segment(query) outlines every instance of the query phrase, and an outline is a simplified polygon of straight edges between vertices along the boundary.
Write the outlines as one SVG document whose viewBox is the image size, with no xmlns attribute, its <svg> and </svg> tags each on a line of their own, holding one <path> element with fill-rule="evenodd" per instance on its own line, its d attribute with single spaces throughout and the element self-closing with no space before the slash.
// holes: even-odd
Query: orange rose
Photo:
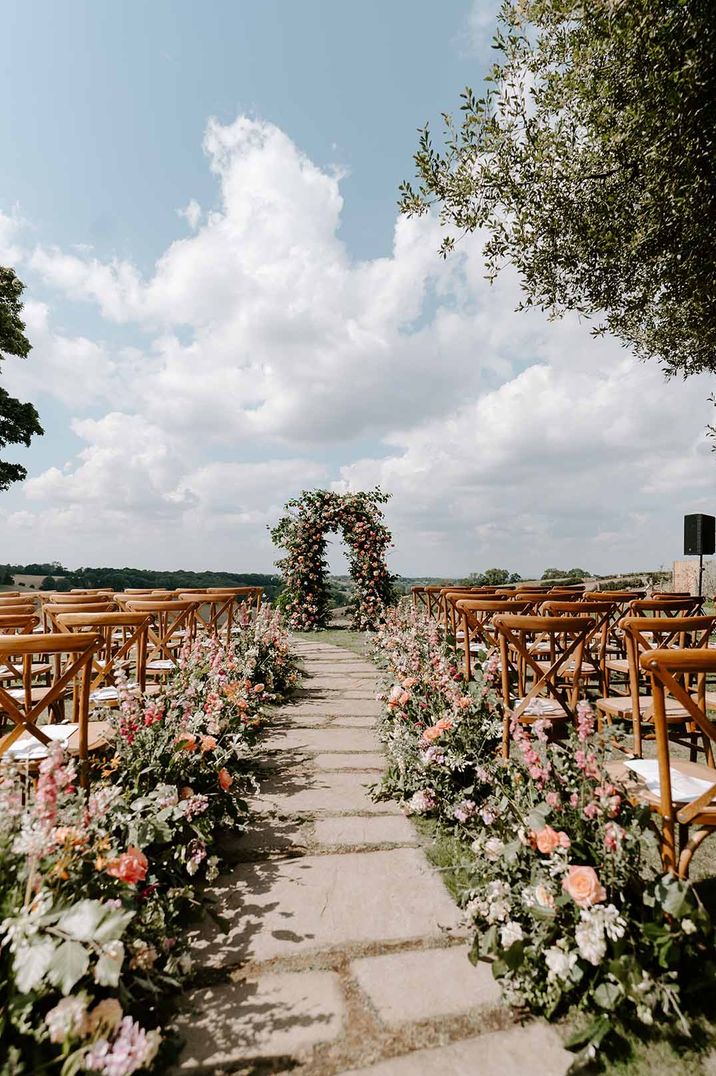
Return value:
<svg viewBox="0 0 716 1076">
<path fill-rule="evenodd" d="M 551 826 L 546 826 L 543 830 L 533 835 L 536 846 L 543 854 L 551 855 L 558 847 L 569 848 L 571 844 L 570 837 L 563 831 L 556 832 Z"/>
<path fill-rule="evenodd" d="M 425 729 L 421 737 L 428 742 L 432 742 L 439 738 L 443 732 L 453 728 L 453 722 L 448 718 L 444 718 L 439 720 L 436 724 Z"/>
<path fill-rule="evenodd" d="M 148 859 L 136 846 L 131 846 L 116 859 L 110 862 L 106 868 L 107 873 L 127 884 L 133 885 L 145 880 L 148 868 Z"/>
<path fill-rule="evenodd" d="M 536 843 L 538 849 L 542 854 L 551 855 L 556 849 L 560 843 L 558 834 L 551 826 L 544 826 L 546 827 L 535 835 Z"/>
<path fill-rule="evenodd" d="M 194 751 L 197 746 L 197 738 L 194 734 L 186 732 L 187 733 L 182 733 L 177 736 L 175 742 L 180 748 L 189 751 Z"/>
<path fill-rule="evenodd" d="M 218 772 L 218 783 L 223 791 L 227 791 L 233 785 L 233 778 L 227 769 L 224 767 Z"/>
<path fill-rule="evenodd" d="M 208 735 L 204 735 L 201 739 L 201 750 L 202 754 L 212 750 L 216 747 L 217 743 L 216 739 L 212 736 Z"/>
<path fill-rule="evenodd" d="M 595 904 L 600 903 L 606 899 L 606 892 L 593 868 L 589 866 L 571 866 L 567 876 L 563 881 L 563 888 L 579 907 L 587 908 Z"/>
</svg>

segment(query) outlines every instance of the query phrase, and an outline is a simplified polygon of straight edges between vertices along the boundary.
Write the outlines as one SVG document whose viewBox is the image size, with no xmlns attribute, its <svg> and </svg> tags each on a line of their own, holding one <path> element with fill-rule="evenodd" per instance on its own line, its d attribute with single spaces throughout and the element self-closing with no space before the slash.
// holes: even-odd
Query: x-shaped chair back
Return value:
<svg viewBox="0 0 716 1076">
<path fill-rule="evenodd" d="M 653 721 L 654 707 L 653 700 L 645 705 L 641 693 L 641 671 L 643 667 L 642 658 L 653 650 L 707 648 L 716 620 L 715 616 L 663 616 L 649 617 L 638 615 L 623 618 L 620 623 L 624 632 L 629 666 L 629 687 L 634 727 L 634 752 L 641 756 L 641 724 L 643 720 Z"/>
<path fill-rule="evenodd" d="M 446 630 L 454 635 L 457 629 L 455 604 L 458 599 L 467 597 L 473 593 L 471 587 L 463 587 L 445 588 L 441 590 L 439 600 L 440 618 Z"/>
<path fill-rule="evenodd" d="M 574 721 L 580 694 L 581 667 L 585 646 L 595 626 L 595 618 L 587 616 L 541 616 L 498 613 L 493 619 L 492 624 L 499 638 L 503 702 L 504 706 L 503 755 L 509 757 L 510 726 L 513 722 L 526 718 L 536 700 L 545 694 L 557 704 L 556 716 Z M 568 685 L 562 681 L 560 674 L 568 662 L 571 668 Z M 548 643 L 549 661 L 540 665 L 538 658 L 544 659 L 545 652 L 542 648 L 543 643 Z M 527 692 L 520 698 L 515 696 L 513 685 L 517 686 L 518 693 Z M 526 685 L 531 674 L 532 680 L 531 687 Z M 550 721 L 556 717 L 550 713 Z"/>
<path fill-rule="evenodd" d="M 550 599 L 541 606 L 541 615 L 552 616 L 589 616 L 595 620 L 594 627 L 586 640 L 584 658 L 591 658 L 600 675 L 600 684 L 604 679 L 604 665 L 612 620 L 617 603 L 609 599 L 596 601 L 565 602 L 561 598 L 558 600 Z"/>
<path fill-rule="evenodd" d="M 53 739 L 38 722 L 43 715 L 50 716 L 56 708 L 63 709 L 65 692 L 72 687 L 73 721 L 78 727 L 79 751 L 82 782 L 87 785 L 86 761 L 88 753 L 88 713 L 92 658 L 102 640 L 95 634 L 69 637 L 57 634 L 31 634 L 27 635 L 0 636 L 0 668 L 17 668 L 16 661 L 20 664 L 21 689 L 13 690 L 0 685 L 0 708 L 13 724 L 12 730 L 0 739 L 0 760 L 8 754 L 16 742 L 26 734 L 47 748 Z M 32 669 L 34 657 L 53 658 L 64 658 L 61 670 L 47 689 L 42 691 L 39 698 L 33 700 Z"/>
<path fill-rule="evenodd" d="M 641 669 L 650 676 L 654 708 L 654 721 L 659 775 L 658 808 L 662 818 L 662 856 L 665 868 L 686 878 L 692 855 L 705 838 L 716 829 L 716 770 L 714 766 L 714 746 L 716 742 L 716 725 L 709 715 L 705 697 L 706 677 L 716 675 L 716 649 L 696 647 L 688 650 L 653 648 L 640 656 Z M 667 701 L 669 696 L 686 711 L 691 722 L 700 732 L 706 747 L 707 765 L 672 758 L 669 731 Z M 703 782 L 697 794 L 687 798 L 674 796 L 674 778 L 680 775 Z M 694 694 L 685 686 L 695 680 L 699 687 Z M 677 855 L 677 826 L 681 836 L 681 851 Z M 688 839 L 688 826 L 698 827 L 693 837 Z"/>
<path fill-rule="evenodd" d="M 154 672 L 167 672 L 178 666 L 178 654 L 183 643 L 194 638 L 196 626 L 196 602 L 192 600 L 182 600 L 160 601 L 139 599 L 127 603 L 127 611 L 142 613 L 149 616 L 146 670 Z"/>
<path fill-rule="evenodd" d="M 216 592 L 201 592 L 179 592 L 178 600 L 189 600 L 195 602 L 196 625 L 198 629 L 204 631 L 208 634 L 219 636 L 223 630 L 228 643 L 232 629 L 237 608 L 242 603 L 240 597 L 233 591 L 224 593 Z"/>
<path fill-rule="evenodd" d="M 147 640 L 151 616 L 143 613 L 119 611 L 93 612 L 67 612 L 59 614 L 56 619 L 60 630 L 69 633 L 84 633 L 91 632 L 99 636 L 102 642 L 93 658 L 90 691 L 94 692 L 114 687 L 116 671 L 128 664 L 134 664 L 136 681 L 140 690 L 144 692 L 146 680 Z"/>
<path fill-rule="evenodd" d="M 459 598 L 456 602 L 456 611 L 460 615 L 463 635 L 464 661 L 464 675 L 467 680 L 471 680 L 473 659 L 471 645 L 481 642 L 486 650 L 485 662 L 499 649 L 499 639 L 492 625 L 494 616 L 507 610 L 517 614 L 527 612 L 530 603 L 519 600 L 514 593 L 510 599 L 506 596 L 486 598 Z"/>
</svg>

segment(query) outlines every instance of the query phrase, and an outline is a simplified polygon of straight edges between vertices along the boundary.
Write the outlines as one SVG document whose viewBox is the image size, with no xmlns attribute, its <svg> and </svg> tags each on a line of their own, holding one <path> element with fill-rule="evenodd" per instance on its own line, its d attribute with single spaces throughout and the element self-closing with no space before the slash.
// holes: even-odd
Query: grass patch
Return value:
<svg viewBox="0 0 716 1076">
<path fill-rule="evenodd" d="M 345 628 L 336 627 L 322 630 L 315 633 L 317 641 L 341 647 L 347 649 L 363 658 L 370 658 L 371 636 L 367 633 L 360 632 Z"/>
</svg>

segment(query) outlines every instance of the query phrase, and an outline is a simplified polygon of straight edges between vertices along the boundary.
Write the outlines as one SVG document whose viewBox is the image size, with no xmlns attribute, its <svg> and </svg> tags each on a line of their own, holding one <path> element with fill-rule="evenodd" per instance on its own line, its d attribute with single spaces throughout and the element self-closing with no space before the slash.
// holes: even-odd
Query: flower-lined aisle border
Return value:
<svg viewBox="0 0 716 1076">
<path fill-rule="evenodd" d="M 654 825 L 647 808 L 635 806 L 608 766 L 616 732 L 600 735 L 589 703 L 579 703 L 578 724 L 562 742 L 550 743 L 544 723 L 512 728 L 514 749 L 508 764 L 500 756 L 501 703 L 494 688 L 498 671 L 497 657 L 476 659 L 476 680 L 465 683 L 458 654 L 440 624 L 405 603 L 390 612 L 375 638 L 374 659 L 387 672 L 380 729 L 389 765 L 373 796 L 398 800 L 408 814 L 427 816 L 456 841 L 454 883 L 473 934 L 472 960 L 487 957 L 509 1005 L 549 1018 L 581 1012 L 580 1026 L 568 1044 L 588 1060 L 602 1044 L 656 1025 L 656 1035 L 688 1035 L 704 1009 L 704 994 L 716 981 L 716 935 L 713 922 L 692 885 L 660 872 Z"/>
<path fill-rule="evenodd" d="M 286 556 L 276 562 L 282 573 L 285 588 L 281 600 L 291 628 L 300 631 L 317 630 L 328 626 L 329 614 L 327 588 L 327 534 L 340 531 L 347 545 L 351 577 L 356 588 L 351 606 L 352 627 L 358 631 L 373 630 L 382 621 L 386 608 L 393 599 L 392 579 L 384 557 L 393 540 L 380 507 L 390 496 L 378 489 L 344 494 L 326 490 L 305 491 L 285 505 L 286 512 L 270 533 L 275 546 L 286 550 Z"/>
<path fill-rule="evenodd" d="M 247 794 L 255 790 L 255 742 L 265 720 L 264 705 L 276 702 L 297 680 L 287 634 L 277 613 L 265 605 L 252 620 L 244 609 L 229 645 L 207 636 L 186 645 L 177 670 L 157 695 L 142 697 L 118 676 L 119 709 L 101 714 L 114 727 L 113 750 L 95 764 L 89 801 L 78 787 L 76 767 L 57 745 L 42 764 L 36 785 L 21 768 L 0 772 L 0 1072 L 24 1076 L 46 1071 L 68 1076 L 81 1072 L 123 1076 L 151 1068 L 162 1045 L 167 1003 L 192 968 L 187 948 L 187 921 L 200 907 L 202 883 L 218 875 L 217 839 L 223 827 L 244 830 L 248 823 Z"/>
</svg>

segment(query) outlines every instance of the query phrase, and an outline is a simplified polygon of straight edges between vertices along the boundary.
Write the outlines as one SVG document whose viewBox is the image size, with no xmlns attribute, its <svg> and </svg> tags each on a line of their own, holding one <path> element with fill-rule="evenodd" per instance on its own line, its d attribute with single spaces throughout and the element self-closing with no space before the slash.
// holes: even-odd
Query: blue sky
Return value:
<svg viewBox="0 0 716 1076">
<path fill-rule="evenodd" d="M 513 313 L 519 293 L 509 275 L 493 290 L 482 279 L 478 237 L 447 267 L 434 255 L 440 238 L 434 221 L 396 222 L 397 185 L 411 174 L 417 127 L 456 107 L 465 84 L 477 86 L 489 61 L 493 2 L 248 2 L 5 0 L 0 55 L 5 87 L 0 116 L 0 263 L 14 264 L 27 284 L 28 324 L 35 347 L 28 364 L 5 362 L 5 385 L 36 401 L 47 432 L 28 452 L 14 452 L 29 468 L 30 480 L 5 495 L 4 560 L 62 558 L 68 562 L 267 569 L 274 557 L 264 527 L 302 486 L 336 483 L 342 489 L 381 483 L 394 494 L 387 514 L 396 534 L 394 569 L 407 573 L 469 571 L 499 563 L 526 572 L 565 561 L 604 570 L 666 563 L 678 554 L 679 512 L 709 508 L 706 383 L 665 384 L 658 371 L 636 366 L 614 342 L 592 342 L 584 325 Z M 666 413 L 670 434 L 653 442 Z"/>
</svg>

